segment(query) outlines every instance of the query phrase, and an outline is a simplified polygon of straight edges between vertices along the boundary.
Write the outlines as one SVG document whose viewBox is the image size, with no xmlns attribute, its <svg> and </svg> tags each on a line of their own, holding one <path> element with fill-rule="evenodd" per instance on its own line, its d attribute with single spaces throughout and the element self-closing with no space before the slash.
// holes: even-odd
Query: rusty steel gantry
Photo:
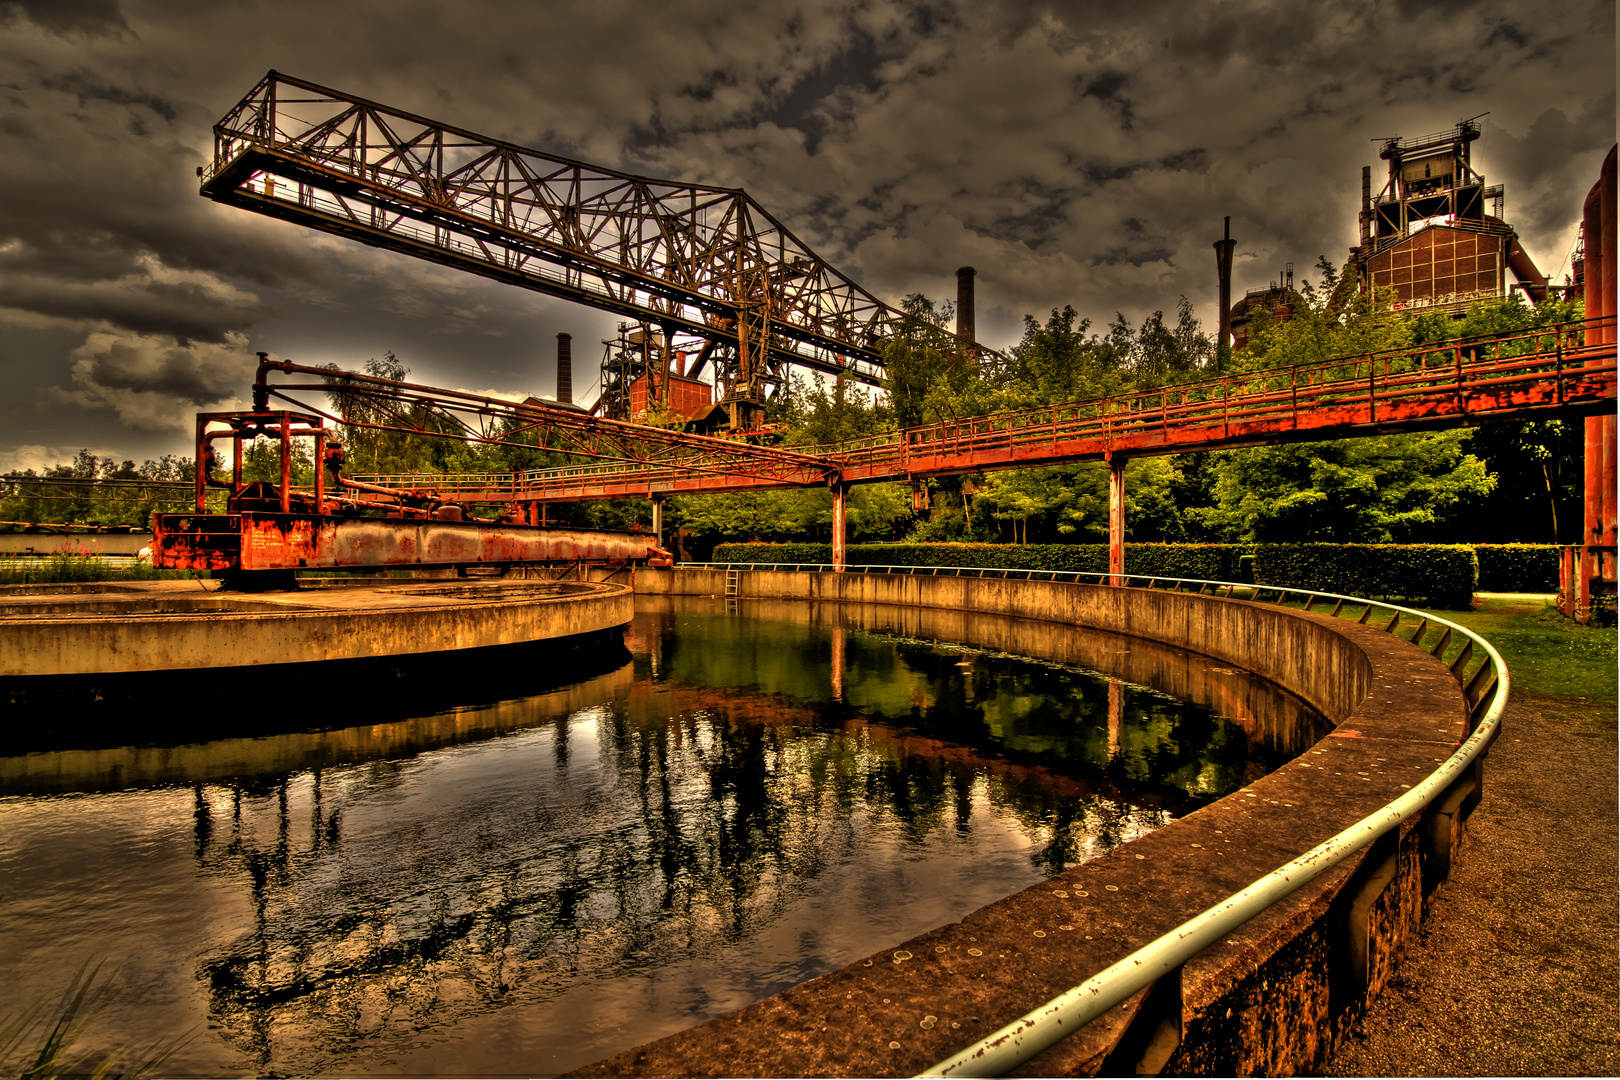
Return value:
<svg viewBox="0 0 1620 1080">
<path fill-rule="evenodd" d="M 214 160 L 199 172 L 202 194 L 216 201 L 626 316 L 660 334 L 665 358 L 683 349 L 694 357 L 693 378 L 710 363 L 733 430 L 758 427 L 766 398 L 784 388 L 792 365 L 879 386 L 884 372 L 880 347 L 903 316 L 827 263 L 742 190 L 641 177 L 515 145 L 272 71 L 215 125 Z"/>
</svg>

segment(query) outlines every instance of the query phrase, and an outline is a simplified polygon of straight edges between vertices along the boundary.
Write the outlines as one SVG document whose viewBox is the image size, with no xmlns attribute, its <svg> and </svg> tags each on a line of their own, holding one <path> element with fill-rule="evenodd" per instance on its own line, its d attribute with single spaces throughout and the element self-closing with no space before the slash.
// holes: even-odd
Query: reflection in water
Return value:
<svg viewBox="0 0 1620 1080">
<path fill-rule="evenodd" d="M 398 723 L 171 747 L 57 751 L 0 759 L 1 971 L 13 988 L 38 997 L 88 953 L 127 963 L 142 991 L 108 1015 L 110 1040 L 209 1025 L 170 1067 L 201 1073 L 543 1073 L 561 1071 L 782 989 L 966 912 L 1215 798 L 1316 738 L 1320 722 L 1292 699 L 1253 679 L 1161 646 L 967 614 L 743 603 L 741 619 L 706 601 L 639 601 L 627 667 L 562 690 Z"/>
</svg>

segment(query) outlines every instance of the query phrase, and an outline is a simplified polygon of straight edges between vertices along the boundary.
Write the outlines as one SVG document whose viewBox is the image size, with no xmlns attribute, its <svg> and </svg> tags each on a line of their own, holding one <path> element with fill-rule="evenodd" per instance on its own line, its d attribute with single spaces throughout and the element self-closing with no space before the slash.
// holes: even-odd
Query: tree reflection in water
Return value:
<svg viewBox="0 0 1620 1080">
<path fill-rule="evenodd" d="M 1321 720 L 1271 686 L 1162 647 L 956 613 L 745 605 L 742 619 L 702 601 L 639 602 L 629 668 L 550 694 L 371 728 L 139 752 L 113 769 L 104 751 L 31 767 L 107 801 L 144 798 L 189 778 L 189 850 L 202 877 L 249 894 L 247 918 L 212 940 L 196 970 L 217 1035 L 177 1067 L 209 1072 L 555 1071 L 577 1065 L 828 971 L 1119 844 L 1232 789 L 1316 739 Z M 484 1041 L 482 1019 L 499 1016 L 501 1039 Z M 0 790 L 27 788 L 13 770 Z"/>
</svg>

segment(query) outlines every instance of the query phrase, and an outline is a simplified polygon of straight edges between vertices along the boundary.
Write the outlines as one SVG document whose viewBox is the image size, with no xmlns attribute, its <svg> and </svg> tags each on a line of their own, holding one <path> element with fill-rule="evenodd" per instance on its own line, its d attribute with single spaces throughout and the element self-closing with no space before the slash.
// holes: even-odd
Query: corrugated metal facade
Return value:
<svg viewBox="0 0 1620 1080">
<path fill-rule="evenodd" d="M 1438 307 L 1504 295 L 1507 236 L 1436 225 L 1422 230 L 1368 259 L 1365 265 L 1370 286 L 1395 288 L 1405 307 Z"/>
</svg>

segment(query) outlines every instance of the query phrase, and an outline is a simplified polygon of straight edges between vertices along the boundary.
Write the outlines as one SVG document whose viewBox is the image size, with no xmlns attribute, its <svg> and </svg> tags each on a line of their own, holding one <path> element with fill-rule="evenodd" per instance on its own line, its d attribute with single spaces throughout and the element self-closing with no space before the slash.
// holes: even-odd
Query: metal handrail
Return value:
<svg viewBox="0 0 1620 1080">
<path fill-rule="evenodd" d="M 1453 672 L 1467 691 L 1489 666 L 1496 677 L 1486 691 L 1491 701 L 1469 736 L 1439 768 L 1392 802 L 1067 991 L 970 1046 L 924 1070 L 919 1076 L 1001 1076 L 1021 1065 L 1182 965 L 1201 951 L 1401 824 L 1444 791 L 1483 754 L 1499 732 L 1509 693 L 1509 674 L 1504 659 L 1487 640 L 1460 624 L 1407 607 L 1339 594 L 1277 586 L 1084 571 L 1045 571 L 1002 568 L 848 567 L 845 572 L 937 572 L 941 569 L 974 570 L 1011 575 L 1050 575 L 1047 579 L 1114 576 L 1157 583 L 1192 584 L 1226 589 L 1229 599 L 1238 589 L 1252 589 L 1254 599 L 1265 593 L 1335 602 L 1334 616 L 1346 606 L 1364 607 L 1363 623 L 1376 606 L 1396 615 L 1385 629 L 1392 633 L 1403 615 L 1417 616 L 1420 631 L 1428 624 L 1448 631 L 1483 651 L 1485 658 L 1470 678 L 1465 670 Z M 720 569 L 835 569 L 825 564 L 688 564 Z M 1480 703 L 1468 702 L 1476 714 Z"/>
</svg>

